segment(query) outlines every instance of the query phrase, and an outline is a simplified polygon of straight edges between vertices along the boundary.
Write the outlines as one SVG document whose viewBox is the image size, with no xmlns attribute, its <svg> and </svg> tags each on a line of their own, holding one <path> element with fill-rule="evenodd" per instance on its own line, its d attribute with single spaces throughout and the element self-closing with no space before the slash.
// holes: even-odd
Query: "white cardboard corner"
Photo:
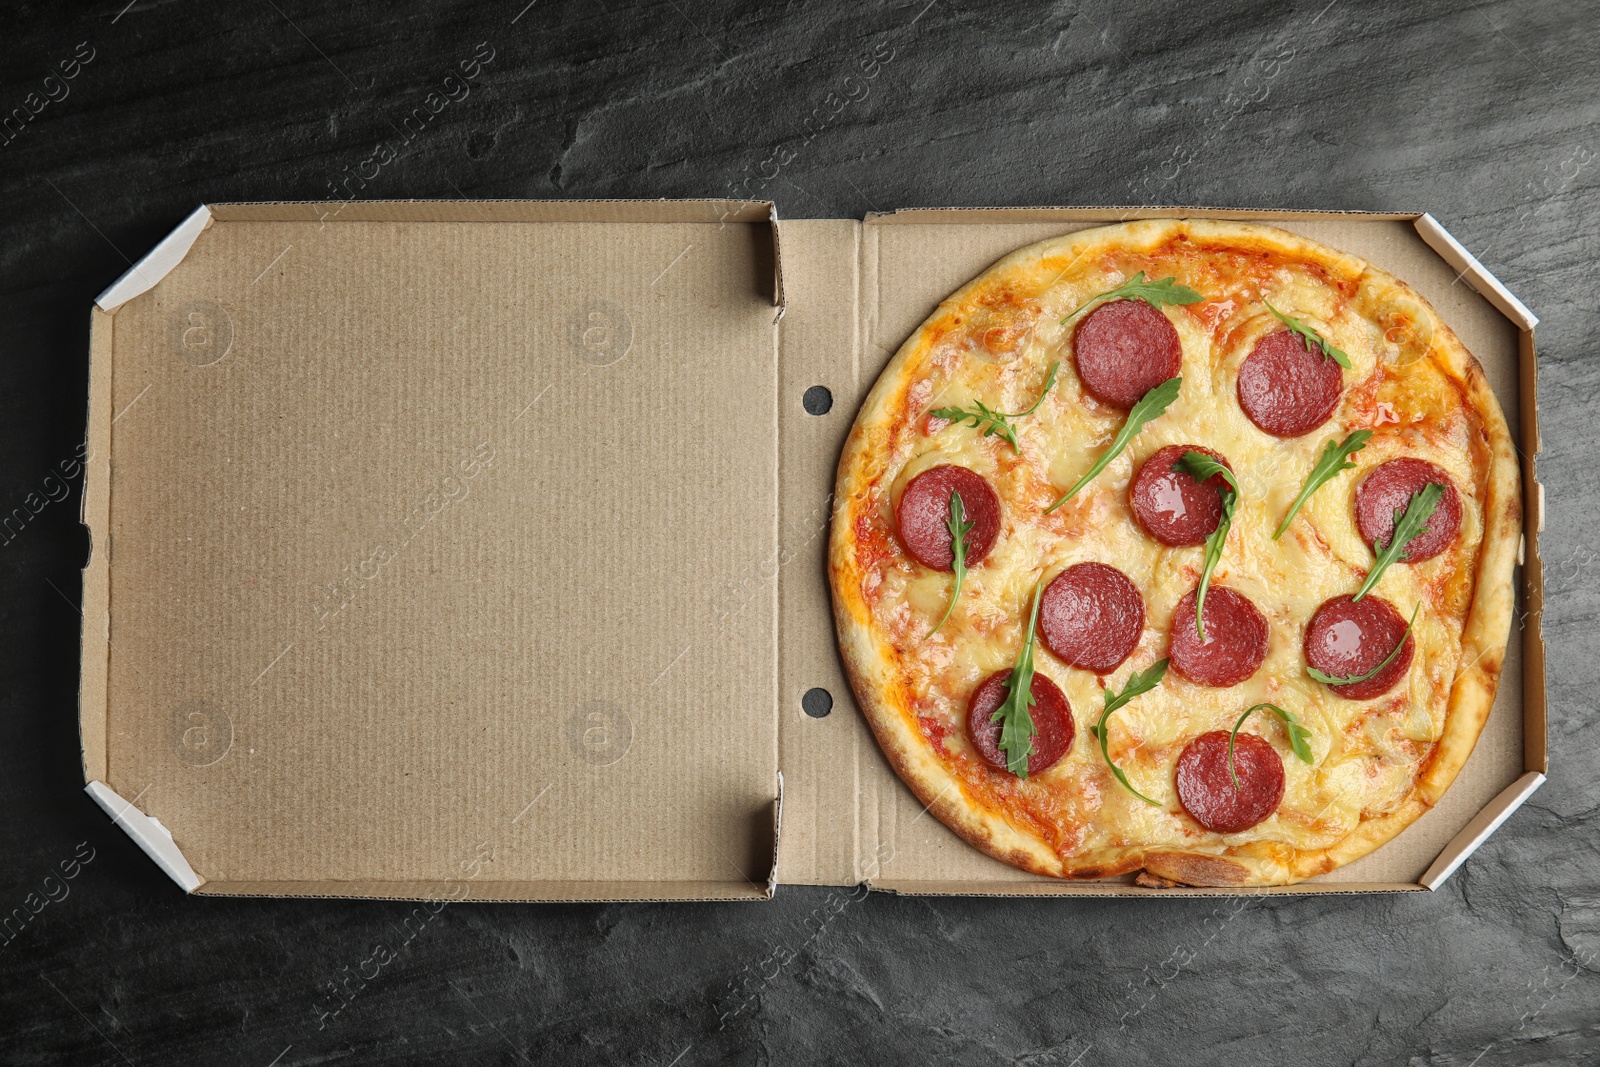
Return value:
<svg viewBox="0 0 1600 1067">
<path fill-rule="evenodd" d="M 1470 252 L 1430 214 L 1424 213 L 1416 219 L 1415 227 L 1425 243 L 1450 261 L 1452 253 L 1464 265 L 1461 274 L 1476 291 L 1525 331 L 1533 331 L 1539 319 Z"/>
<path fill-rule="evenodd" d="M 192 893 L 205 882 L 192 868 L 174 842 L 170 833 L 159 821 L 146 815 L 102 782 L 92 781 L 86 787 L 86 791 L 136 843 L 148 855 L 187 893 Z"/>
<path fill-rule="evenodd" d="M 153 288 L 185 257 L 199 236 L 212 221 L 212 214 L 208 206 L 203 205 L 198 208 L 149 252 L 96 298 L 95 302 L 103 311 L 112 312 L 119 306 Z"/>
<path fill-rule="evenodd" d="M 1547 776 L 1537 771 L 1529 771 L 1499 794 L 1456 835 L 1418 881 L 1429 890 L 1437 889 L 1545 782 Z"/>
</svg>

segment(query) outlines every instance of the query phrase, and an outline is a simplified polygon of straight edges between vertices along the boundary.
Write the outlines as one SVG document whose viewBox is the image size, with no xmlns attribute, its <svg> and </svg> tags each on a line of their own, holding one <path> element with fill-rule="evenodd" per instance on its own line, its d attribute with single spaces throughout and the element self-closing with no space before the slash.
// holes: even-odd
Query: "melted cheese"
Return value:
<svg viewBox="0 0 1600 1067">
<path fill-rule="evenodd" d="M 878 628 L 888 636 L 926 738 L 975 799 L 1041 835 L 1067 860 L 1134 845 L 1218 850 L 1264 842 L 1311 850 L 1331 847 L 1368 817 L 1393 810 L 1406 798 L 1441 732 L 1483 527 L 1473 415 L 1404 309 L 1351 306 L 1352 283 L 1338 284 L 1319 265 L 1187 252 L 1124 256 L 1090 264 L 1008 308 L 974 304 L 962 326 L 944 334 L 912 374 L 907 415 L 894 433 L 872 515 L 896 548 L 862 579 Z M 1139 528 L 1128 504 L 1128 485 L 1140 462 L 1164 445 L 1202 444 L 1229 458 L 1243 493 L 1214 582 L 1248 596 L 1271 624 L 1267 659 L 1248 681 L 1228 689 L 1203 688 L 1170 671 L 1162 685 L 1115 713 L 1110 725 L 1110 753 L 1139 790 L 1165 803 L 1148 806 L 1114 780 L 1088 730 L 1102 712 L 1102 687 L 1121 689 L 1130 673 L 1166 655 L 1173 607 L 1198 581 L 1203 549 L 1163 547 Z M 968 697 L 988 674 L 1014 665 L 1035 584 L 1083 560 L 1109 563 L 1127 574 L 1145 597 L 1147 625 L 1132 657 L 1108 678 L 1065 666 L 1040 643 L 1035 663 L 1069 698 L 1078 735 L 1067 757 L 1025 782 L 987 768 L 975 753 L 964 731 Z M 1354 493 L 1365 473 L 1398 455 L 1425 458 L 1451 473 L 1464 505 L 1460 534 L 1445 554 L 1420 564 L 1392 566 L 1375 589 L 1405 616 L 1419 603 L 1414 664 L 1396 688 L 1372 701 L 1345 700 L 1306 676 L 1302 648 L 1306 625 L 1323 600 L 1355 590 L 1374 557 L 1354 525 Z M 1078 496 L 1052 515 L 1042 510 L 1096 460 L 1125 416 L 1094 401 L 1075 376 L 1071 329 L 1059 321 L 1083 302 L 1124 282 L 1140 269 L 1154 279 L 1172 275 L 1206 295 L 1203 304 L 1162 309 L 1181 339 L 1183 387 L 1178 400 Z M 1277 813 L 1249 831 L 1223 837 L 1202 830 L 1176 802 L 1173 767 L 1184 746 L 1201 732 L 1229 729 L 1243 709 L 1267 700 L 1294 711 L 1311 731 L 1312 765 L 1296 760 L 1276 719 L 1254 716 L 1243 729 L 1264 735 L 1284 757 L 1286 792 Z M 893 507 L 909 478 L 943 462 L 965 466 L 987 477 L 1005 504 L 1002 534 L 990 556 L 971 570 L 950 623 L 926 639 L 948 600 L 951 578 L 911 562 L 894 540 Z M 1308 324 L 1350 356 L 1342 403 L 1324 427 L 1295 440 L 1279 440 L 1254 427 L 1236 402 L 1238 368 L 1260 338 L 1282 328 L 1259 297 Z M 1375 431 L 1355 469 L 1323 485 L 1278 542 L 1270 538 L 1328 441 L 1360 427 Z M 1033 416 L 1016 420 L 1020 455 L 1002 438 L 928 417 L 930 409 L 983 402 L 1005 412 L 1032 405 L 1051 362 L 1061 363 L 1060 381 Z"/>
</svg>

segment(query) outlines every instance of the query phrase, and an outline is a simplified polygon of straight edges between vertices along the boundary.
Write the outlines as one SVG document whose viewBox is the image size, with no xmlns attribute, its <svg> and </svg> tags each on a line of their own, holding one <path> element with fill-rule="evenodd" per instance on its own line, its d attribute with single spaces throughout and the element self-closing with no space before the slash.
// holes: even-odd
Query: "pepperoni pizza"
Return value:
<svg viewBox="0 0 1600 1067">
<path fill-rule="evenodd" d="M 1136 873 L 1144 884 L 1249 885 L 1290 883 L 1332 870 L 1377 848 L 1435 804 L 1469 756 L 1493 701 L 1510 624 L 1521 522 L 1518 466 L 1503 415 L 1478 363 L 1419 294 L 1366 262 L 1279 229 L 1239 223 L 1159 219 L 1084 231 L 1016 251 L 946 300 L 897 352 L 864 403 L 841 457 L 829 562 L 840 645 L 857 698 L 891 764 L 932 813 L 977 847 L 1030 872 L 1079 879 Z"/>
</svg>

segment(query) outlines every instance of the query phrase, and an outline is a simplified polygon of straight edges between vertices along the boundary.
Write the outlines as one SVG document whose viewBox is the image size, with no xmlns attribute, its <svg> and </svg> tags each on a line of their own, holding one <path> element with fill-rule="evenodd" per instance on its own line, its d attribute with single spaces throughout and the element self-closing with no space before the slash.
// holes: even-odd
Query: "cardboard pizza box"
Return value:
<svg viewBox="0 0 1600 1067">
<path fill-rule="evenodd" d="M 1267 221 L 1368 259 L 1421 290 L 1482 362 L 1521 446 L 1527 521 L 1517 618 L 1496 704 L 1472 758 L 1440 805 L 1370 857 L 1298 886 L 1245 892 L 1364 892 L 1434 889 L 1541 783 L 1547 772 L 1534 317 L 1429 215 L 1160 209 L 915 210 L 851 220 L 779 220 L 764 201 L 489 202 L 218 204 L 200 209 L 98 299 L 93 315 L 84 519 L 93 543 L 84 576 L 81 725 L 87 791 L 182 888 L 195 894 L 511 900 L 767 899 L 781 881 L 926 893 L 1061 895 L 1221 894 L 1031 877 L 976 852 L 929 815 L 891 772 L 853 701 L 835 649 L 825 565 L 835 463 L 858 404 L 894 351 L 940 300 L 1012 249 L 1075 229 L 1138 218 L 1188 216 Z"/>
</svg>

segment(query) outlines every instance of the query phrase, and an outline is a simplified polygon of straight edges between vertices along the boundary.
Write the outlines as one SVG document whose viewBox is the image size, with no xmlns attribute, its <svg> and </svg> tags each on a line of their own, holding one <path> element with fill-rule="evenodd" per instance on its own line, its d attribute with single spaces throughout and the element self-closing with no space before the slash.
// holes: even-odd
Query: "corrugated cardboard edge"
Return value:
<svg viewBox="0 0 1600 1067">
<path fill-rule="evenodd" d="M 1115 898 L 1171 898 L 1175 897 L 1226 898 L 1261 896 L 1364 896 L 1377 892 L 1423 892 L 1425 887 L 1416 883 L 1300 883 L 1292 885 L 1229 888 L 1176 886 L 1167 888 L 1144 887 L 1125 882 L 1097 882 L 1071 883 L 1067 889 L 1050 882 L 995 883 L 976 881 L 922 881 L 886 880 L 866 883 L 871 891 L 899 895 L 942 896 L 1027 897 L 1051 899 Z"/>
<path fill-rule="evenodd" d="M 769 900 L 774 896 L 777 889 L 782 831 L 784 792 L 784 783 L 782 771 L 777 772 L 777 795 L 774 801 L 773 816 L 773 834 L 772 865 L 768 875 L 766 895 Z"/>
<path fill-rule="evenodd" d="M 220 221 L 236 221 L 363 222 L 458 222 L 481 223 L 578 222 L 667 222 L 768 223 L 772 237 L 774 321 L 781 319 L 785 305 L 777 210 L 774 202 L 761 200 L 675 199 L 616 199 L 584 200 L 530 200 L 508 199 L 466 200 L 364 200 L 333 203 L 322 201 L 269 201 L 218 203 L 202 209 Z M 182 226 L 152 252 L 150 258 L 181 234 Z"/>
<path fill-rule="evenodd" d="M 1520 447 L 1526 511 L 1523 556 L 1524 610 L 1523 633 L 1524 769 L 1548 774 L 1547 729 L 1546 652 L 1542 629 L 1544 598 L 1544 574 L 1539 537 L 1545 526 L 1544 489 L 1537 479 L 1537 454 L 1543 449 L 1537 421 L 1537 364 L 1533 331 L 1522 333 L 1519 346 L 1519 382 L 1522 441 Z"/>
<path fill-rule="evenodd" d="M 1417 883 L 1306 883 L 1257 889 L 1144 888 L 1121 882 L 1092 883 L 1020 882 L 1015 885 L 953 881 L 861 880 L 871 890 L 910 894 L 1010 896 L 1214 896 L 1267 894 L 1340 895 L 1437 889 L 1538 785 L 1525 786 L 1533 774 L 1541 783 L 1548 772 L 1545 648 L 1542 632 L 1543 574 L 1537 535 L 1544 529 L 1544 489 L 1537 480 L 1536 457 L 1541 448 L 1537 417 L 1537 369 L 1534 331 L 1538 318 L 1427 212 L 1307 211 L 1189 207 L 1110 206 L 1101 208 L 991 207 L 913 208 L 867 214 L 865 224 L 969 224 L 1074 221 L 1114 223 L 1147 218 L 1198 217 L 1257 222 L 1338 220 L 1411 222 L 1426 245 L 1519 330 L 1518 369 L 1519 448 L 1523 479 L 1524 513 L 1522 645 L 1524 765 L 1527 774 L 1496 797 L 1443 849 Z M 873 313 L 858 303 L 858 320 Z M 1527 791 L 1513 802 L 1509 799 L 1522 787 Z"/>
<path fill-rule="evenodd" d="M 113 312 L 128 301 L 151 290 L 182 261 L 215 218 L 210 208 L 202 204 L 97 298 L 91 311 L 89 380 L 82 503 L 79 518 L 89 535 L 89 551 L 82 575 L 82 625 L 80 641 L 80 739 L 85 781 L 92 785 L 109 777 L 106 725 L 108 699 L 110 519 L 111 432 L 117 415 L 112 412 Z"/>
<path fill-rule="evenodd" d="M 451 903 L 716 903 L 770 900 L 764 886 L 752 883 L 748 886 L 712 881 L 669 882 L 634 880 L 575 882 L 553 881 L 471 881 L 459 879 L 442 881 L 327 880 L 315 881 L 249 881 L 207 882 L 192 895 L 199 897 L 261 897 L 316 900 L 326 899 L 416 902 L 441 906 Z"/>
<path fill-rule="evenodd" d="M 452 878 L 441 881 L 398 882 L 371 880 L 267 881 L 221 881 L 208 883 L 199 878 L 189 892 L 202 896 L 313 899 L 372 899 L 406 901 L 438 905 L 459 902 L 500 903 L 666 903 L 771 900 L 776 893 L 784 798 L 783 776 L 780 770 L 772 812 L 772 866 L 764 884 L 747 879 L 744 883 L 704 881 L 674 882 L 633 881 L 571 882 L 556 881 L 500 882 Z M 187 871 L 188 867 L 167 832 L 154 819 L 146 820 L 166 835 L 164 844 Z M 113 792 L 97 782 L 87 787 L 108 812 L 113 810 L 95 790 L 115 799 Z M 129 828 L 129 834 L 169 872 L 173 873 L 142 837 Z"/>
<path fill-rule="evenodd" d="M 1423 214 L 1418 212 L 1377 212 L 1353 210 L 1306 210 L 1242 209 L 1217 207 L 1113 205 L 1102 207 L 1055 208 L 1043 206 L 999 208 L 987 207 L 906 208 L 867 214 L 864 222 L 869 225 L 950 223 L 961 224 L 1052 222 L 1063 220 L 1113 223 L 1152 218 L 1202 218 L 1242 221 L 1353 219 L 1379 221 L 1414 221 Z"/>
<path fill-rule="evenodd" d="M 111 410 L 112 314 L 97 307 L 91 309 L 89 387 L 85 456 L 80 520 L 89 535 L 89 550 L 82 576 L 79 719 L 81 748 L 85 782 L 109 778 L 106 725 L 109 636 L 109 531 Z"/>
<path fill-rule="evenodd" d="M 79 714 L 81 751 L 85 780 L 92 787 L 109 777 L 106 729 L 108 692 L 107 687 L 109 643 L 110 487 L 111 430 L 117 416 L 112 411 L 113 313 L 118 307 L 153 288 L 185 257 L 214 219 L 209 207 L 201 205 L 96 299 L 91 310 L 89 384 L 87 405 L 83 487 L 80 518 L 89 535 L 89 551 L 82 577 Z"/>
<path fill-rule="evenodd" d="M 1529 771 L 1499 794 L 1475 816 L 1447 846 L 1418 881 L 1429 890 L 1435 890 L 1447 880 L 1546 780 L 1546 775 L 1537 771 Z"/>
<path fill-rule="evenodd" d="M 157 820 L 146 815 L 131 803 L 100 781 L 91 781 L 86 786 L 86 791 L 159 867 L 187 893 L 193 893 L 204 884 L 204 880 L 192 868 L 174 842 L 170 832 Z"/>
<path fill-rule="evenodd" d="M 772 221 L 774 207 L 772 201 L 675 198 L 618 198 L 578 200 L 542 199 L 377 199 L 340 202 L 318 201 L 252 201 L 216 202 L 207 206 L 218 221 L 359 222 L 472 222 L 495 223 L 538 222 L 640 222 L 755 223 Z"/>
<path fill-rule="evenodd" d="M 124 303 L 150 290 L 184 258 L 213 219 L 209 210 L 203 205 L 98 297 L 91 312 L 89 386 L 83 492 L 80 518 L 90 537 L 89 556 L 83 571 L 80 697 L 80 731 L 86 792 L 136 844 L 186 893 L 193 893 L 204 884 L 160 822 L 146 815 L 103 782 L 109 775 L 106 729 L 109 634 L 109 557 L 110 451 L 112 412 L 113 311 Z"/>
<path fill-rule="evenodd" d="M 203 204 L 193 212 L 173 231 L 96 298 L 95 303 L 103 310 L 110 312 L 129 300 L 153 288 L 185 257 L 201 233 L 211 224 L 213 217 L 209 208 Z"/>
<path fill-rule="evenodd" d="M 774 304 L 777 308 L 773 321 L 775 329 L 786 312 L 786 301 L 781 248 L 781 232 L 777 208 L 775 202 L 767 202 L 768 216 L 773 245 L 774 293 Z"/>
</svg>

